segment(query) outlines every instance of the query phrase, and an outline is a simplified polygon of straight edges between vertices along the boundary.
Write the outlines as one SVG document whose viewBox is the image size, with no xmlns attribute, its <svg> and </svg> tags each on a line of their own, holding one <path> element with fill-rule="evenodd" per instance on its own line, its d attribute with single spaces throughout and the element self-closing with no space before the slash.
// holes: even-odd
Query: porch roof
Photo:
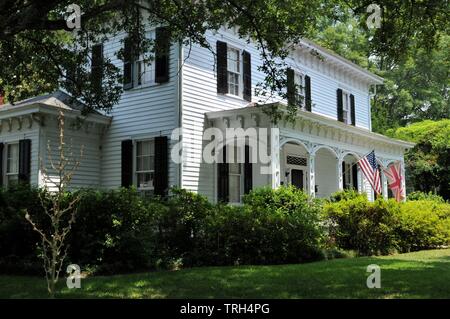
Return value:
<svg viewBox="0 0 450 319">
<path fill-rule="evenodd" d="M 52 115 L 57 115 L 60 109 L 64 111 L 66 117 L 72 118 L 81 117 L 85 117 L 85 120 L 95 123 L 109 125 L 111 120 L 111 117 L 95 112 L 97 111 L 91 112 L 86 115 L 81 114 L 85 106 L 84 104 L 74 99 L 69 95 L 61 91 L 56 91 L 52 93 L 23 100 L 13 104 L 8 104 L 0 105 L 0 121 L 17 117 L 30 115 L 40 113 Z"/>
<path fill-rule="evenodd" d="M 325 116 L 308 111 L 298 110 L 297 116 L 297 120 L 313 124 L 320 127 L 328 128 L 355 135 L 364 137 L 371 140 L 406 149 L 410 149 L 414 147 L 415 143 L 405 141 L 388 137 L 384 135 L 370 131 L 366 129 L 346 124 Z M 263 112 L 263 108 L 280 105 L 283 109 L 283 105 L 279 103 L 272 103 L 258 106 L 251 106 L 230 110 L 211 112 L 206 113 L 207 118 L 211 120 L 233 116 L 239 116 L 255 114 L 265 116 L 269 116 Z M 273 125 L 276 127 L 280 127 L 280 123 Z"/>
</svg>

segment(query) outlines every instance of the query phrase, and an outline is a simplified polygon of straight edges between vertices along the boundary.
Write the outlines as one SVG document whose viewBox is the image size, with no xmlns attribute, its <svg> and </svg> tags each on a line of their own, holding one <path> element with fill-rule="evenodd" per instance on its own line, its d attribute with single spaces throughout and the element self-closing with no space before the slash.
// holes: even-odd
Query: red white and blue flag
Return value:
<svg viewBox="0 0 450 319">
<path fill-rule="evenodd" d="M 361 171 L 362 171 L 374 190 L 376 194 L 381 194 L 382 191 L 379 166 L 376 159 L 374 150 L 367 155 L 358 161 Z"/>
<path fill-rule="evenodd" d="M 402 182 L 402 172 L 401 163 L 398 161 L 393 164 L 389 165 L 387 169 L 383 167 L 383 171 L 385 175 L 387 178 L 389 187 L 392 191 L 396 200 L 399 202 L 403 200 L 405 197 L 405 191 Z"/>
</svg>

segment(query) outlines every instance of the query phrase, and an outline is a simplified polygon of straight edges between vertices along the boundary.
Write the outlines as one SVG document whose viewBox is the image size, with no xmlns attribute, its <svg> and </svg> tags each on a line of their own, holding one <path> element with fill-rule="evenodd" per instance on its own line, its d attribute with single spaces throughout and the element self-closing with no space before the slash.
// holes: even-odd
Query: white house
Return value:
<svg viewBox="0 0 450 319">
<path fill-rule="evenodd" d="M 60 108 L 64 110 L 68 122 L 66 136 L 74 147 L 74 155 L 82 144 L 86 151 L 73 182 L 73 187 L 114 188 L 133 185 L 146 193 L 165 194 L 170 186 L 179 186 L 205 195 L 212 201 L 240 202 L 242 195 L 253 188 L 270 185 L 275 188 L 282 184 L 292 184 L 317 197 L 326 197 L 340 189 L 353 187 L 373 198 L 371 187 L 353 163 L 372 150 L 385 165 L 398 160 L 403 162 L 403 152 L 414 145 L 407 142 L 391 139 L 371 131 L 370 88 L 383 83 L 382 78 L 307 40 L 293 50 L 287 61 L 289 67 L 288 82 L 300 84 L 301 88 L 289 93 L 291 97 L 301 96 L 305 103 L 298 110 L 295 122 L 279 122 L 274 124 L 266 113 L 254 104 L 288 103 L 275 98 L 263 102 L 256 94 L 258 84 L 264 80 L 264 74 L 257 69 L 262 60 L 254 44 L 239 38 L 234 29 L 207 33 L 208 40 L 216 54 L 199 46 L 188 47 L 178 43 L 168 44 L 163 27 L 148 31 L 148 36 L 167 44 L 166 49 L 159 52 L 154 62 L 148 65 L 127 53 L 129 46 L 125 33 L 95 47 L 96 60 L 107 56 L 124 71 L 124 92 L 119 103 L 110 114 L 89 114 L 80 125 L 73 125 L 81 115 L 81 105 L 72 103 L 66 94 L 59 92 L 0 107 L 0 183 L 4 186 L 19 179 L 41 186 L 43 182 L 39 163 L 40 159 L 47 164 L 47 143 L 57 146 L 57 115 Z M 252 149 L 246 147 L 238 151 L 245 159 L 244 163 L 209 163 L 201 155 L 207 143 L 203 134 L 210 127 L 225 133 L 229 128 L 268 128 L 266 136 L 256 138 L 263 141 L 270 160 L 267 164 L 256 160 Z M 125 61 L 118 59 L 116 55 L 121 46 L 125 46 Z M 232 153 L 231 146 L 214 152 L 220 159 L 225 152 Z M 175 161 L 172 153 L 181 153 L 182 162 Z M 387 183 L 383 180 L 383 194 L 387 196 Z M 179 127 L 182 134 L 178 137 L 172 132 Z M 316 51 L 322 58 L 310 53 Z"/>
</svg>

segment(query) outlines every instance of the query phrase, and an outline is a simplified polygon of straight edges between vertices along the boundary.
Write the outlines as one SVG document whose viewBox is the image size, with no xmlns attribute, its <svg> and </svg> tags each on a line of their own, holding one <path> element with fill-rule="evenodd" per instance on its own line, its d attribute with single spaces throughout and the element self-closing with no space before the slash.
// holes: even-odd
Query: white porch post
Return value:
<svg viewBox="0 0 450 319">
<path fill-rule="evenodd" d="M 357 173 L 358 187 L 358 191 L 359 193 L 363 193 L 364 188 L 364 184 L 363 175 L 358 165 Z"/>
<path fill-rule="evenodd" d="M 272 189 L 277 189 L 280 185 L 280 138 L 279 129 L 277 128 L 272 128 L 270 134 L 271 140 L 270 138 L 271 160 L 271 167 L 272 185 Z"/>
<path fill-rule="evenodd" d="M 337 178 L 338 186 L 337 184 L 338 190 L 338 191 L 342 191 L 344 189 L 343 185 L 343 173 L 344 173 L 342 169 L 342 165 L 343 159 L 342 159 L 338 157 L 337 159 L 336 170 Z"/>
<path fill-rule="evenodd" d="M 387 179 L 384 173 L 381 173 L 382 179 L 382 191 L 383 197 L 386 201 L 388 198 L 388 186 Z"/>
<path fill-rule="evenodd" d="M 402 187 L 404 191 L 405 197 L 403 200 L 404 201 L 406 201 L 406 183 L 405 170 L 405 166 L 404 161 L 401 161 L 401 181 Z"/>
<path fill-rule="evenodd" d="M 313 199 L 315 196 L 315 154 L 310 153 L 309 158 L 309 194 Z"/>
</svg>

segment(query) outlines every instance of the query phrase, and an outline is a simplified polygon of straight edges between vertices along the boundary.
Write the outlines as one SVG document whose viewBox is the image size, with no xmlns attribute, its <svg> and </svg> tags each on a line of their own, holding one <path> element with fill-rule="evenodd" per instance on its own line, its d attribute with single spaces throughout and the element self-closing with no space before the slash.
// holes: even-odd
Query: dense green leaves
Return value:
<svg viewBox="0 0 450 319">
<path fill-rule="evenodd" d="M 410 125 L 406 127 L 388 131 L 387 133 L 392 136 L 401 139 L 411 141 L 417 143 L 415 147 L 406 153 L 405 159 L 407 172 L 407 181 L 414 190 L 437 193 L 446 199 L 450 199 L 450 118 L 438 121 L 432 121 L 428 120 Z"/>
</svg>

